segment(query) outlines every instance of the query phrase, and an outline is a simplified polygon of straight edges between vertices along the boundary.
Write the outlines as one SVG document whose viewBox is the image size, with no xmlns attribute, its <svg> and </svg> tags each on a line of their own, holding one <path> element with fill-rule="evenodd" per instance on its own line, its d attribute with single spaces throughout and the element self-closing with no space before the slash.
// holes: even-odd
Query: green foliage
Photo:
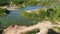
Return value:
<svg viewBox="0 0 60 34">
<path fill-rule="evenodd" d="M 21 16 L 24 16 L 28 18 L 37 18 L 38 17 L 36 13 L 35 12 L 31 13 L 25 12 L 20 13 L 23 15 Z"/>
<path fill-rule="evenodd" d="M 60 9 L 54 8 L 47 8 L 46 12 L 45 10 L 33 11 L 30 12 L 32 13 L 26 12 L 24 12 L 20 13 L 23 14 L 21 15 L 27 18 L 39 20 L 37 21 L 39 21 L 43 20 L 41 21 L 45 20 L 49 20 L 53 22 L 60 21 Z M 56 10 L 55 11 L 55 9 L 56 9 Z M 57 12 L 57 10 L 58 10 L 58 11 Z"/>
<path fill-rule="evenodd" d="M 0 6 L 2 6 L 9 5 L 10 1 L 9 3 L 10 0 L 0 0 Z"/>
<path fill-rule="evenodd" d="M 43 10 L 41 10 L 38 12 L 39 14 L 40 19 L 44 20 L 45 18 L 45 11 Z"/>
<path fill-rule="evenodd" d="M 38 2 L 34 0 L 29 0 L 31 1 L 27 1 L 26 4 L 26 5 L 35 6 L 36 6 Z"/>
<path fill-rule="evenodd" d="M 4 13 L 4 9 L 0 8 L 0 14 L 3 14 Z"/>
<path fill-rule="evenodd" d="M 60 8 L 57 8 L 55 9 L 57 14 L 56 13 L 55 20 L 56 21 L 60 21 Z"/>
<path fill-rule="evenodd" d="M 25 6 L 30 6 L 28 5 L 32 6 L 36 6 L 37 3 L 39 3 L 35 1 L 37 0 L 12 0 L 13 4 L 17 4 L 18 5 L 24 3 L 27 5 Z"/>
<path fill-rule="evenodd" d="M 40 10 L 38 11 L 31 11 L 31 13 L 26 12 L 22 12 L 21 15 L 27 18 L 34 19 L 40 21 L 44 20 L 45 18 L 45 11 L 44 10 Z"/>
<path fill-rule="evenodd" d="M 0 0 L 0 5 L 4 5 L 2 6 L 7 5 L 9 5 L 11 1 L 14 5 L 15 4 L 18 5 L 24 3 L 27 5 L 25 6 L 30 6 L 28 5 L 32 6 L 36 6 L 38 4 L 44 6 L 46 6 L 51 5 L 49 6 L 54 5 L 55 5 L 59 3 L 58 0 L 38 0 L 40 1 L 36 0 Z"/>
<path fill-rule="evenodd" d="M 32 30 L 34 31 L 27 32 L 26 34 L 36 34 L 37 30 Z"/>
<path fill-rule="evenodd" d="M 52 21 L 56 21 L 54 22 L 58 21 L 56 22 L 60 21 L 60 9 L 58 8 L 50 8 L 48 9 L 47 9 L 46 13 L 46 17 L 49 17 L 47 18 L 51 20 Z"/>
<path fill-rule="evenodd" d="M 56 13 L 56 12 L 53 8 L 49 8 L 48 10 L 47 8 L 46 15 L 46 16 L 50 18 L 51 19 L 53 19 Z"/>
<path fill-rule="evenodd" d="M 21 4 L 25 2 L 24 0 L 12 0 L 13 4 L 17 4 L 15 5 Z"/>
</svg>

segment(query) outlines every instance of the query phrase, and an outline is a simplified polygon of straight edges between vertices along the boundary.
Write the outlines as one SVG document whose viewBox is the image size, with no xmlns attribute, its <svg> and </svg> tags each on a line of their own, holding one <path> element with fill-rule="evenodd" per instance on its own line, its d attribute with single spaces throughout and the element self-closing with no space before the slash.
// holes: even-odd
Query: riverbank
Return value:
<svg viewBox="0 0 60 34">
<path fill-rule="evenodd" d="M 11 4 L 7 6 L 3 6 L 0 8 L 4 8 L 2 9 L 7 8 L 9 10 L 8 8 L 10 7 L 14 8 L 10 10 L 16 9 L 20 9 L 26 7 L 26 4 L 25 3 L 19 4 L 18 5 L 14 4 L 11 3 Z"/>
<path fill-rule="evenodd" d="M 15 6 L 9 9 L 8 6 L 4 6 L 0 7 L 0 8 L 9 10 L 13 10 L 17 9 L 17 6 Z"/>
<path fill-rule="evenodd" d="M 6 9 L 0 8 L 0 16 L 2 16 L 10 13 L 11 12 L 4 7 Z"/>
<path fill-rule="evenodd" d="M 7 14 L 5 13 L 1 14 L 0 15 L 1 16 L 3 16 Z"/>
<path fill-rule="evenodd" d="M 13 6 L 11 5 L 7 6 L 0 6 L 0 8 L 9 10 L 12 9 L 10 10 L 14 10 L 20 8 L 20 6 L 14 5 Z M 9 7 L 10 9 L 8 9 Z"/>
</svg>

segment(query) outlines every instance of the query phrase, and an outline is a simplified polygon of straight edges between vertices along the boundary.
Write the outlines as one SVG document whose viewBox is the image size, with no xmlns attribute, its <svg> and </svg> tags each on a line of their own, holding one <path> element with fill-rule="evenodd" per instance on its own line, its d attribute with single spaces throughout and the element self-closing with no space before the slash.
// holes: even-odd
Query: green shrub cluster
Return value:
<svg viewBox="0 0 60 34">
<path fill-rule="evenodd" d="M 46 20 L 56 21 L 60 21 L 60 12 L 56 10 L 53 8 L 48 8 L 45 12 L 45 10 L 33 11 L 30 12 L 32 13 L 26 12 L 22 12 L 21 15 L 27 18 L 33 19 Z"/>
<path fill-rule="evenodd" d="M 8 5 L 12 2 L 14 4 L 18 5 L 24 3 L 27 5 L 25 6 L 30 6 L 28 5 L 32 6 L 36 6 L 38 4 L 44 6 L 50 5 L 54 5 L 59 4 L 58 0 L 38 0 L 40 1 L 36 0 L 0 0 L 0 5 L 5 6 L 3 5 Z"/>
</svg>

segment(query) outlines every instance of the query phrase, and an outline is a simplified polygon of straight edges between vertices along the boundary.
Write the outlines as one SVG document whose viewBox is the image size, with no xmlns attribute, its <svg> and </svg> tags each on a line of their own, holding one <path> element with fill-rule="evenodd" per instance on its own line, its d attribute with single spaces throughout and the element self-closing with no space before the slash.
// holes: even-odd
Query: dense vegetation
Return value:
<svg viewBox="0 0 60 34">
<path fill-rule="evenodd" d="M 9 0 L 0 0 L 0 6 L 10 5 L 9 4 Z"/>
<path fill-rule="evenodd" d="M 0 5 L 9 5 L 12 1 L 13 4 L 17 4 L 17 5 L 25 3 L 27 5 L 35 6 L 38 5 L 46 6 L 49 5 L 54 5 L 59 4 L 59 0 L 0 0 Z"/>
</svg>

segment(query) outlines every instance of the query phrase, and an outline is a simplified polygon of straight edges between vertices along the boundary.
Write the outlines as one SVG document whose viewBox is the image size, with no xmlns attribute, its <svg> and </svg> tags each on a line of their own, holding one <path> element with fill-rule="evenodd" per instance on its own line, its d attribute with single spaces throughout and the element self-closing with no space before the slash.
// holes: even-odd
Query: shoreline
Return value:
<svg viewBox="0 0 60 34">
<path fill-rule="evenodd" d="M 0 16 L 2 16 L 6 14 L 7 13 L 2 13 L 4 14 L 0 14 Z"/>
<path fill-rule="evenodd" d="M 12 8 L 8 8 L 8 6 L 4 6 L 0 7 L 0 8 L 10 10 L 14 10 L 18 8 L 17 6 L 13 6 Z"/>
</svg>

